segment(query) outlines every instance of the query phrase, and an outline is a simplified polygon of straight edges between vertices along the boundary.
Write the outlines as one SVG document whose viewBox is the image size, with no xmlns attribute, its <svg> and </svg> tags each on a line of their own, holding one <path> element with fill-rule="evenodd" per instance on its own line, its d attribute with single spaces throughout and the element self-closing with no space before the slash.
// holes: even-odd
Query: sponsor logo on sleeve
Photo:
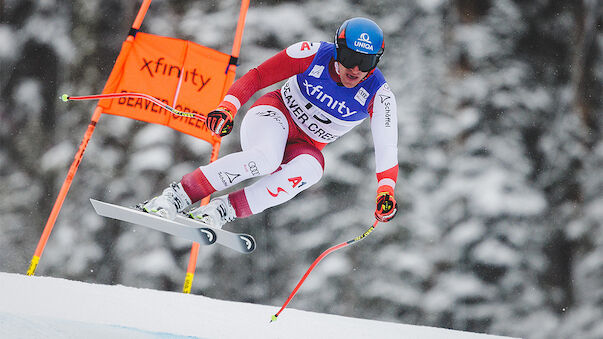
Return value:
<svg viewBox="0 0 603 339">
<path fill-rule="evenodd" d="M 391 96 L 383 94 L 379 94 L 380 102 L 383 106 L 385 111 L 385 127 L 391 127 Z"/>
<path fill-rule="evenodd" d="M 289 57 L 296 58 L 305 58 L 313 55 L 317 52 L 319 47 L 320 47 L 320 43 L 314 43 L 306 41 L 302 41 L 290 46 L 286 50 L 286 52 Z"/>
</svg>

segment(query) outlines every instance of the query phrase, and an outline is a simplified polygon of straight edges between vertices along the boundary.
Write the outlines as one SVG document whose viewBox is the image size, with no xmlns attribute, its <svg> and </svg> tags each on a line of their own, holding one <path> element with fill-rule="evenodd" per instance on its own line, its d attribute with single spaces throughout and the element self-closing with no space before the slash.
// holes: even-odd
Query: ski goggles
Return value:
<svg viewBox="0 0 603 339">
<path fill-rule="evenodd" d="M 353 68 L 354 66 L 358 66 L 359 70 L 363 72 L 368 72 L 375 68 L 380 58 L 381 54 L 365 54 L 357 52 L 345 46 L 345 43 L 339 43 L 337 49 L 337 61 L 342 65 L 347 68 Z"/>
</svg>

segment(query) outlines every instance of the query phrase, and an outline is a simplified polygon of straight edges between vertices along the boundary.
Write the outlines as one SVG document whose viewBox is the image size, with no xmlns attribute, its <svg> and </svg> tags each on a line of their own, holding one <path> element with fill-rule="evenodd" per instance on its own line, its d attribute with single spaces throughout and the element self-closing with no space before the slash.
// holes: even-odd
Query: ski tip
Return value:
<svg viewBox="0 0 603 339">
<path fill-rule="evenodd" d="M 104 203 L 103 202 L 93 198 L 89 198 L 90 203 L 94 206 L 100 205 Z"/>
<path fill-rule="evenodd" d="M 65 102 L 69 101 L 69 96 L 67 94 L 63 94 L 61 97 L 62 101 Z"/>
<path fill-rule="evenodd" d="M 96 213 L 100 215 L 99 210 L 99 206 L 103 203 L 95 199 L 91 198 L 89 198 L 89 200 L 93 207 Z"/>
</svg>

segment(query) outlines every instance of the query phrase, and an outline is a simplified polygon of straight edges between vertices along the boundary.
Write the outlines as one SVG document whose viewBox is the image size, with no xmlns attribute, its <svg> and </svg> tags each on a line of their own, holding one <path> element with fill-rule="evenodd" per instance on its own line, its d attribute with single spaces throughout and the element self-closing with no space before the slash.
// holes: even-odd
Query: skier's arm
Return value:
<svg viewBox="0 0 603 339">
<path fill-rule="evenodd" d="M 385 222 L 391 220 L 395 215 L 397 209 L 394 192 L 398 174 L 398 159 L 397 155 L 398 151 L 397 146 L 398 141 L 397 118 L 397 107 L 395 97 L 386 83 L 377 92 L 373 99 L 371 121 L 371 129 L 373 138 L 375 153 L 376 174 L 378 182 L 377 197 L 377 207 L 375 213 L 377 219 Z"/>
<path fill-rule="evenodd" d="M 219 106 L 226 108 L 231 111 L 233 116 L 238 110 L 244 104 L 259 90 L 286 79 L 296 74 L 304 72 L 310 65 L 321 43 L 304 41 L 295 44 L 278 53 L 244 75 L 239 79 L 233 83 L 224 99 Z"/>
</svg>

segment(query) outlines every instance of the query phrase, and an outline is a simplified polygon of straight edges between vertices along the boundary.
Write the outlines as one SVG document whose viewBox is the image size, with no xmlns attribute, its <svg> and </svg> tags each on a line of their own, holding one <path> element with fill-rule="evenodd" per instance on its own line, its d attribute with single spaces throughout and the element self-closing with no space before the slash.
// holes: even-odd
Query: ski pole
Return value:
<svg viewBox="0 0 603 339">
<path fill-rule="evenodd" d="M 84 96 L 70 96 L 66 94 L 61 95 L 61 99 L 65 102 L 72 100 L 88 100 L 107 99 L 125 97 L 132 97 L 143 98 L 150 101 L 173 114 L 186 117 L 190 117 L 198 119 L 201 121 L 205 121 L 206 117 L 202 115 L 194 113 L 180 111 L 176 109 L 156 98 L 150 95 L 142 93 L 133 93 L 125 92 L 123 93 L 114 93 L 100 94 Z"/>
<path fill-rule="evenodd" d="M 343 243 L 339 244 L 328 249 L 321 254 L 310 266 L 304 275 L 298 283 L 278 312 L 272 316 L 270 322 L 276 321 L 281 312 L 285 309 L 297 292 L 310 273 L 319 262 L 325 257 L 329 254 L 344 247 L 346 247 L 361 240 L 370 235 L 377 225 L 379 221 L 376 220 L 372 226 L 367 229 L 363 234 L 353 239 Z"/>
</svg>

